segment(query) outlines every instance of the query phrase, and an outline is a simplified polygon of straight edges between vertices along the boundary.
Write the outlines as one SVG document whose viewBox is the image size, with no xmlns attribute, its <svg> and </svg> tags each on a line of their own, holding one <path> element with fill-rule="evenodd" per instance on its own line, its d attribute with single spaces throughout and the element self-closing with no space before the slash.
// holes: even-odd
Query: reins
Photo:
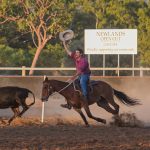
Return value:
<svg viewBox="0 0 150 150">
<path fill-rule="evenodd" d="M 73 82 L 71 82 L 66 86 L 61 89 L 62 90 L 57 91 L 57 93 L 60 93 L 61 92 L 71 85 Z M 56 94 L 56 93 L 55 91 L 54 93 L 49 96 L 52 96 Z"/>
<path fill-rule="evenodd" d="M 80 90 L 77 90 L 77 89 L 74 82 L 73 81 L 73 86 L 75 91 L 79 92 L 79 94 L 82 94 Z"/>
<path fill-rule="evenodd" d="M 68 87 L 73 83 L 73 87 L 75 91 L 79 92 L 81 94 L 80 90 L 78 90 L 76 89 L 74 81 L 77 79 L 74 79 L 74 80 L 69 83 L 69 82 L 70 80 L 65 81 L 68 82 L 69 84 L 61 89 L 62 90 L 57 91 L 57 93 L 59 93 L 66 89 Z M 49 96 L 52 96 L 56 94 L 56 93 L 55 91 L 54 93 Z"/>
<path fill-rule="evenodd" d="M 58 93 L 62 92 L 64 90 L 72 84 L 74 82 L 70 82 L 69 84 L 57 92 Z"/>
<path fill-rule="evenodd" d="M 80 93 L 78 94 L 82 94 L 80 90 L 77 90 L 76 85 L 75 87 L 75 82 L 74 81 L 79 77 L 77 77 L 70 83 L 73 83 L 74 91 L 76 91 Z M 66 81 L 67 82 L 71 81 L 70 80 L 70 79 Z"/>
<path fill-rule="evenodd" d="M 68 87 L 73 83 L 73 86 L 75 91 L 79 91 L 80 93 L 80 91 L 76 89 L 74 81 L 78 78 L 73 79 L 75 80 L 70 80 L 70 79 L 65 82 L 68 82 L 69 84 L 57 92 L 58 93 L 62 92 L 64 90 Z M 70 81 L 71 81 L 71 82 L 70 83 Z"/>
</svg>

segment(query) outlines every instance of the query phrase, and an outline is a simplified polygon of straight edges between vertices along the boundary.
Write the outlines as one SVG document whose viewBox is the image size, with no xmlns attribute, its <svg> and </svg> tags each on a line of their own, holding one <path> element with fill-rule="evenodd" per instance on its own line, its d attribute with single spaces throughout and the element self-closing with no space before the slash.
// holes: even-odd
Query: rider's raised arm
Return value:
<svg viewBox="0 0 150 150">
<path fill-rule="evenodd" d="M 67 53 L 70 57 L 72 53 L 71 52 L 67 46 L 65 40 L 63 43 L 66 53 Z"/>
</svg>

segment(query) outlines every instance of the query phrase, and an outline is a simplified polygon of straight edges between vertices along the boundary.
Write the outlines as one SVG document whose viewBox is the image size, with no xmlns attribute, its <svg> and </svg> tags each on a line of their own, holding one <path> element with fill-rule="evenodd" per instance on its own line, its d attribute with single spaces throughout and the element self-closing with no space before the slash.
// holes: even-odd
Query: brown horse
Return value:
<svg viewBox="0 0 150 150">
<path fill-rule="evenodd" d="M 99 122 L 106 124 L 106 120 L 93 116 L 91 112 L 90 113 L 89 105 L 91 105 L 95 103 L 97 103 L 98 106 L 103 108 L 107 111 L 115 115 L 117 115 L 119 112 L 119 105 L 115 103 L 114 99 L 114 95 L 123 103 L 129 106 L 137 105 L 139 104 L 138 100 L 128 97 L 126 94 L 120 91 L 114 89 L 107 83 L 103 81 L 95 81 L 93 85 L 92 86 L 92 90 L 90 90 L 89 95 L 87 106 L 82 95 L 79 91 L 80 90 L 76 90 L 74 83 L 70 83 L 56 80 L 48 80 L 47 76 L 43 82 L 42 95 L 42 101 L 47 101 L 50 95 L 51 95 L 55 92 L 57 92 L 64 96 L 68 103 L 72 106 L 75 111 L 79 113 L 83 120 L 86 126 L 89 126 L 88 122 L 81 109 L 83 107 L 89 118 L 91 118 Z M 113 110 L 110 106 L 111 104 L 114 108 Z"/>
</svg>

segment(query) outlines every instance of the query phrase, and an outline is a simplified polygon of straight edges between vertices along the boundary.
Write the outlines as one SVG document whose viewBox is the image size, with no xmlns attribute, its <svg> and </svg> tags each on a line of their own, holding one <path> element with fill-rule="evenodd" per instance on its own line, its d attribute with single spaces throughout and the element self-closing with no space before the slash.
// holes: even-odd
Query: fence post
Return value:
<svg viewBox="0 0 150 150">
<path fill-rule="evenodd" d="M 134 70 L 134 53 L 132 56 L 132 67 Z M 136 71 L 132 70 L 132 76 L 135 76 L 135 72 Z"/>
<path fill-rule="evenodd" d="M 105 76 L 105 69 L 104 71 L 105 65 L 105 54 L 103 54 L 103 76 Z"/>
<path fill-rule="evenodd" d="M 140 66 L 140 77 L 143 77 L 143 69 L 142 68 L 144 67 Z"/>
<path fill-rule="evenodd" d="M 119 65 L 117 68 L 117 76 L 121 76 L 120 75 Z"/>
<path fill-rule="evenodd" d="M 44 120 L 44 114 L 45 108 L 44 104 L 46 103 L 42 102 L 42 108 L 41 121 L 43 124 Z M 44 74 L 44 81 L 46 77 Z"/>
<path fill-rule="evenodd" d="M 22 66 L 22 76 L 26 76 L 26 68 L 25 70 L 26 66 Z"/>
<path fill-rule="evenodd" d="M 118 53 L 118 63 L 117 70 L 118 68 L 117 73 L 119 77 L 120 75 L 120 69 L 119 71 L 120 65 L 120 55 Z"/>
</svg>

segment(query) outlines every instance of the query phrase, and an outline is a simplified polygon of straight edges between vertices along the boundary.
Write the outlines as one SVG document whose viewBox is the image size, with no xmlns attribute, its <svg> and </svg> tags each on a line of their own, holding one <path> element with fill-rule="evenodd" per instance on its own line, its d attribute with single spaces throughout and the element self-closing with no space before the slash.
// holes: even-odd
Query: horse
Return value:
<svg viewBox="0 0 150 150">
<path fill-rule="evenodd" d="M 42 95 L 41 99 L 44 103 L 44 101 L 48 101 L 49 96 L 57 92 L 63 96 L 64 96 L 67 101 L 68 104 L 72 106 L 75 111 L 80 114 L 81 117 L 87 127 L 89 126 L 89 124 L 86 118 L 81 109 L 83 107 L 88 117 L 104 124 L 106 124 L 106 120 L 104 119 L 93 116 L 89 108 L 89 105 L 91 105 L 95 103 L 97 103 L 98 106 L 103 108 L 114 115 L 118 115 L 119 113 L 119 106 L 114 100 L 114 95 L 124 104 L 128 106 L 140 105 L 139 100 L 135 99 L 134 99 L 130 97 L 124 93 L 113 88 L 107 83 L 103 81 L 99 80 L 94 82 L 93 86 L 91 81 L 91 83 L 90 88 L 92 85 L 92 89 L 89 93 L 87 105 L 83 99 L 84 99 L 83 95 L 80 92 L 80 91 L 75 88 L 75 86 L 74 82 L 70 83 L 62 81 L 50 79 L 49 81 L 47 77 L 46 77 L 44 81 L 43 80 Z M 114 107 L 113 108 L 109 106 L 111 105 Z"/>
</svg>

